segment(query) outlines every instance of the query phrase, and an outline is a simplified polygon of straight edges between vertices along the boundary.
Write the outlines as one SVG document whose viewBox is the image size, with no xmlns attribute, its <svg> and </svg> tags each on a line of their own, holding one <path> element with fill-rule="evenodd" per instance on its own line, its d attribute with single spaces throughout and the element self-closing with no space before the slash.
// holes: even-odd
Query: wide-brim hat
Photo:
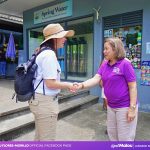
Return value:
<svg viewBox="0 0 150 150">
<path fill-rule="evenodd" d="M 60 24 L 56 23 L 57 24 L 50 24 L 46 26 L 43 30 L 43 34 L 45 39 L 40 45 L 41 45 L 47 41 L 47 40 L 56 38 L 71 37 L 73 36 L 75 32 L 73 31 L 75 30 L 71 30 L 65 31 L 64 29 Z"/>
</svg>

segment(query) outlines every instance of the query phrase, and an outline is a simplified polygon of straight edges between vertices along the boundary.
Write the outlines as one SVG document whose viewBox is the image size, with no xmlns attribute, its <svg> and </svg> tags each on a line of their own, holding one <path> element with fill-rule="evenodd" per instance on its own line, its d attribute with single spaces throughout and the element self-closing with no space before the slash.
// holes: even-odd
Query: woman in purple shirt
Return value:
<svg viewBox="0 0 150 150">
<path fill-rule="evenodd" d="M 122 41 L 118 38 L 107 38 L 104 44 L 104 55 L 107 61 L 106 61 L 102 64 L 98 70 L 97 74 L 92 78 L 84 82 L 80 83 L 77 84 L 77 89 L 89 88 L 93 86 L 98 85 L 101 79 L 102 79 L 103 82 L 104 92 L 108 101 L 107 116 L 107 128 L 109 139 L 112 141 L 134 141 L 136 131 L 137 121 L 138 108 L 137 107 L 137 90 L 135 73 L 131 63 L 128 59 L 125 58 L 125 50 Z"/>
</svg>

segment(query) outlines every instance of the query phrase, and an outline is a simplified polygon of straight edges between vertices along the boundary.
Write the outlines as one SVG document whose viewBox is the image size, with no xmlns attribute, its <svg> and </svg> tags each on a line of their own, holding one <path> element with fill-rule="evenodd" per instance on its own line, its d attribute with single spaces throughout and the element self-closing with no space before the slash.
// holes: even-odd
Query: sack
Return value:
<svg viewBox="0 0 150 150">
<path fill-rule="evenodd" d="M 46 49 L 44 49 L 42 50 L 36 54 L 33 54 L 31 58 L 32 59 L 30 59 L 25 63 L 18 65 L 16 68 L 15 78 L 14 85 L 15 94 L 13 95 L 12 100 L 16 95 L 16 103 L 17 101 L 24 102 L 29 101 L 32 97 L 34 100 L 35 91 L 42 81 L 43 79 L 41 80 L 35 89 L 34 88 L 35 73 L 37 69 L 38 66 L 37 65 L 35 62 L 37 55 L 41 53 L 41 52 Z"/>
</svg>

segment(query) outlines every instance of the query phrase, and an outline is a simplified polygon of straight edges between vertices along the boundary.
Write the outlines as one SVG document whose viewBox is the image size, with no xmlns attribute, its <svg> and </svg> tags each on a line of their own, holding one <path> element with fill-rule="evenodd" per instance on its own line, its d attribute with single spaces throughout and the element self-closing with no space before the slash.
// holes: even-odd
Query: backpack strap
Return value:
<svg viewBox="0 0 150 150">
<path fill-rule="evenodd" d="M 43 80 L 43 77 L 40 82 L 38 84 L 34 90 L 34 93 L 38 87 Z"/>
<path fill-rule="evenodd" d="M 43 80 L 43 95 L 45 95 L 45 91 L 44 82 Z"/>
<path fill-rule="evenodd" d="M 38 52 L 33 54 L 34 55 L 37 57 L 40 53 L 46 50 L 53 50 L 49 47 L 45 47 L 41 48 Z M 43 80 L 43 95 L 45 95 L 45 90 L 43 78 L 42 78 L 40 82 L 38 84 L 34 90 L 34 94 L 36 90 Z M 36 58 L 35 57 L 35 59 L 36 59 Z M 35 97 L 35 96 L 34 95 L 34 97 Z"/>
<path fill-rule="evenodd" d="M 38 56 L 40 53 L 46 50 L 53 50 L 49 47 L 42 47 L 38 52 L 33 54 L 34 55 Z"/>
<path fill-rule="evenodd" d="M 43 80 L 43 77 L 40 82 L 38 84 L 34 90 L 33 95 L 33 99 L 35 99 L 35 92 L 36 90 Z"/>
</svg>

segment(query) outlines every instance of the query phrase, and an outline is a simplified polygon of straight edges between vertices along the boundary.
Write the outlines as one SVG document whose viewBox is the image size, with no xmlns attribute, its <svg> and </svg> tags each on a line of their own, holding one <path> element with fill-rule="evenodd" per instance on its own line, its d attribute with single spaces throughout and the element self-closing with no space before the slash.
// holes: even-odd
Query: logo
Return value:
<svg viewBox="0 0 150 150">
<path fill-rule="evenodd" d="M 114 67 L 113 70 L 114 73 L 119 74 L 120 73 L 120 69 L 118 67 Z"/>
</svg>

